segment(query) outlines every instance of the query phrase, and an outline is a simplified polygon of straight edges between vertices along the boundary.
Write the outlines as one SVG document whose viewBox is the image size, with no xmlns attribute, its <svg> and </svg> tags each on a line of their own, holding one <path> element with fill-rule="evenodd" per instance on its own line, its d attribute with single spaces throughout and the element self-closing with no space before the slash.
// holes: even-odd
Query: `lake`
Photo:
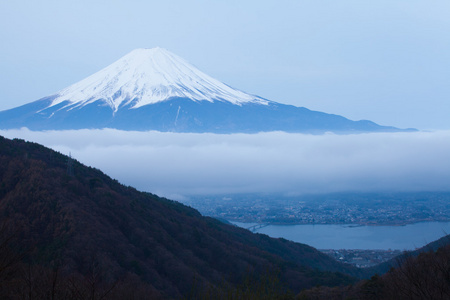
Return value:
<svg viewBox="0 0 450 300">
<path fill-rule="evenodd" d="M 369 226 L 347 225 L 269 225 L 256 230 L 255 232 L 264 234 L 276 238 L 280 237 L 297 242 L 307 244 L 318 249 L 380 249 L 414 250 L 440 238 L 450 232 L 450 222 L 421 222 L 423 223 L 410 224 L 402 226 Z M 247 223 L 231 222 L 236 225 L 245 228 L 255 225 L 255 223 Z"/>
</svg>

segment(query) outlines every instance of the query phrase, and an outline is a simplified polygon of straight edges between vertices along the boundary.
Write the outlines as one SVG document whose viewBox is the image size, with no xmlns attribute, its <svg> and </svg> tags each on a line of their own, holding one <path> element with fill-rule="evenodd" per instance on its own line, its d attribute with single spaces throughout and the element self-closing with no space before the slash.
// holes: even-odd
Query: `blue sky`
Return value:
<svg viewBox="0 0 450 300">
<path fill-rule="evenodd" d="M 16 0 L 0 2 L 0 111 L 30 102 L 51 94 L 101 69 L 135 48 L 163 47 L 182 57 L 206 73 L 238 89 L 276 101 L 342 115 L 354 120 L 369 119 L 381 124 L 422 129 L 450 129 L 450 1 L 335 0 L 323 1 L 234 1 L 193 0 L 189 1 L 148 1 L 140 0 L 118 1 L 60 1 L 52 0 L 30 1 Z"/>
</svg>

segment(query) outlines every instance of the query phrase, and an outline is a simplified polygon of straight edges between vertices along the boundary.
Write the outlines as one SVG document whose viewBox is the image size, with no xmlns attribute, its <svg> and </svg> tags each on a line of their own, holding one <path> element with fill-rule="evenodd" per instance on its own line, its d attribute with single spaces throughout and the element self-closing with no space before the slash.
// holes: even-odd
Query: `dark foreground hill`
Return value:
<svg viewBox="0 0 450 300">
<path fill-rule="evenodd" d="M 343 300 L 347 299 L 388 300 L 445 300 L 450 299 L 450 245 L 449 240 L 450 236 L 431 244 L 429 247 L 420 249 L 414 252 L 406 253 L 396 259 L 390 270 L 386 273 L 382 275 L 374 275 L 368 280 L 361 281 L 356 284 L 343 287 L 318 287 L 308 290 L 302 291 L 298 298 L 305 300 Z M 435 248 L 438 244 L 442 245 L 436 249 Z"/>
<path fill-rule="evenodd" d="M 264 283 L 262 290 L 266 291 L 268 286 L 277 287 L 277 291 L 288 289 L 295 293 L 303 289 L 318 285 L 342 285 L 354 282 L 353 276 L 359 275 L 359 270 L 339 263 L 309 246 L 257 234 L 201 216 L 196 210 L 178 203 L 122 185 L 96 169 L 87 167 L 68 157 L 37 144 L 0 137 L 0 220 L 3 227 L 0 231 L 0 298 L 5 299 L 12 295 L 29 299 L 118 299 L 199 297 L 199 295 L 216 295 L 245 290 L 259 286 L 255 282 Z"/>
<path fill-rule="evenodd" d="M 403 261 L 411 257 L 416 257 L 423 253 L 434 252 L 443 247 L 450 246 L 450 235 L 446 235 L 441 238 L 413 251 L 406 251 L 401 255 L 378 265 L 368 268 L 363 271 L 367 272 L 365 276 L 370 276 L 370 274 L 383 274 L 394 268 L 398 267 L 399 261 Z"/>
</svg>

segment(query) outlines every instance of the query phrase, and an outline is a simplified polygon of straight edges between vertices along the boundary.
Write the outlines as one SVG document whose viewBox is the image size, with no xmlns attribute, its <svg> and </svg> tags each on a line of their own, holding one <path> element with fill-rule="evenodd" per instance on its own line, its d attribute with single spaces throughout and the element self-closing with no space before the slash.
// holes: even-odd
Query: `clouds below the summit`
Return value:
<svg viewBox="0 0 450 300">
<path fill-rule="evenodd" d="M 319 135 L 292 134 L 277 132 L 254 134 L 234 134 L 230 135 L 165 133 L 155 132 L 128 132 L 109 129 L 95 130 L 32 132 L 25 129 L 19 130 L 0 131 L 1 135 L 10 138 L 16 137 L 37 142 L 73 157 L 84 164 L 98 168 L 123 183 L 142 190 L 173 198 L 180 198 L 198 194 L 271 192 L 287 194 L 346 191 L 421 191 L 450 190 L 450 132 L 380 133 L 349 135 L 337 135 L 333 134 Z"/>
</svg>

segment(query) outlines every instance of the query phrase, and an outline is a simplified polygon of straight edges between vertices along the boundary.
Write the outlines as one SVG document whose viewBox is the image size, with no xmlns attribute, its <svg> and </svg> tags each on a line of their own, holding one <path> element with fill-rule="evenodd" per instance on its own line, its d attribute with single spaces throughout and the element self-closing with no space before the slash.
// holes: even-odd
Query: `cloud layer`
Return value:
<svg viewBox="0 0 450 300">
<path fill-rule="evenodd" d="M 256 192 L 294 194 L 345 191 L 437 191 L 450 190 L 450 131 L 405 133 L 379 133 L 348 135 L 308 135 L 277 132 L 254 134 L 235 134 L 231 135 L 163 133 L 157 132 L 128 132 L 109 129 L 101 130 L 60 131 L 34 132 L 23 129 L 17 130 L 0 131 L 0 135 L 10 138 L 19 138 L 40 143 L 66 154 L 71 153 L 74 158 L 83 163 L 100 169 L 122 183 L 133 186 L 138 189 L 177 199 L 200 194 L 235 193 L 252 193 Z"/>
</svg>

